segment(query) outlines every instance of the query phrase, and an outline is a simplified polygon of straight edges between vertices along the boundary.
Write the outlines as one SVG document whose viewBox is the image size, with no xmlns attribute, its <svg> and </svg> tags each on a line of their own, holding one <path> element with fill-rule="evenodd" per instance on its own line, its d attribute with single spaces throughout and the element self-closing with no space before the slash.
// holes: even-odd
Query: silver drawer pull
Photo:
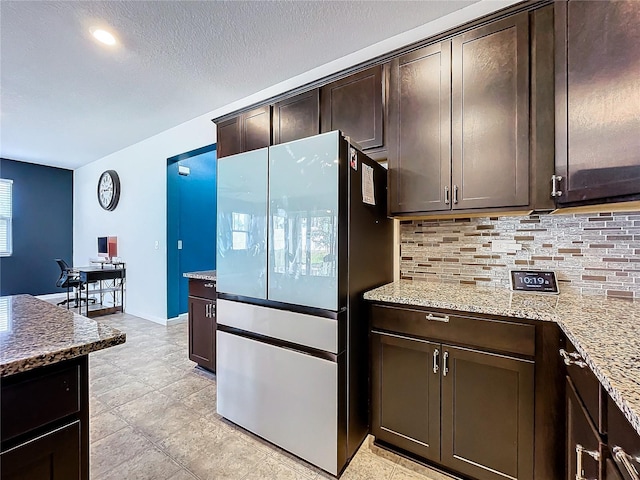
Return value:
<svg viewBox="0 0 640 480">
<path fill-rule="evenodd" d="M 449 321 L 449 316 L 447 315 L 441 316 L 435 316 L 431 313 L 425 316 L 426 320 L 433 321 L 438 321 L 448 323 Z"/>
<path fill-rule="evenodd" d="M 581 355 L 576 352 L 570 353 L 563 349 L 559 350 L 560 355 L 564 360 L 565 365 L 570 366 L 575 365 L 581 368 L 584 368 L 588 365 L 583 361 Z"/>
<path fill-rule="evenodd" d="M 636 468 L 631 462 L 635 460 L 635 461 L 640 463 L 640 458 L 635 459 L 629 455 L 619 446 L 615 446 L 613 449 L 614 459 L 618 462 L 622 464 L 629 474 L 632 480 L 640 480 L 640 476 Z"/>
<path fill-rule="evenodd" d="M 436 374 L 438 373 L 439 367 L 438 363 L 439 363 L 438 359 L 439 355 L 439 350 L 437 349 L 435 349 L 433 355 L 433 373 Z"/>
<path fill-rule="evenodd" d="M 582 465 L 582 453 L 586 454 L 592 457 L 594 460 L 599 461 L 600 455 L 598 451 L 593 451 L 587 450 L 580 444 L 576 444 L 575 450 L 576 452 L 576 473 L 575 480 L 591 480 L 584 477 L 584 471 Z"/>
<path fill-rule="evenodd" d="M 211 288 L 215 286 L 215 284 L 213 283 L 206 283 L 202 285 L 207 288 Z"/>
</svg>

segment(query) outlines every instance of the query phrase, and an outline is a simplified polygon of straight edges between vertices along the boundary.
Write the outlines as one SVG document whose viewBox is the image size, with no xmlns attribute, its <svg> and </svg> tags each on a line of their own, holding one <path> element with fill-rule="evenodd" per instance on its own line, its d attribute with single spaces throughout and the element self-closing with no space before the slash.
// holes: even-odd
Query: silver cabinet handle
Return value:
<svg viewBox="0 0 640 480">
<path fill-rule="evenodd" d="M 562 195 L 562 191 L 558 189 L 558 184 L 562 179 L 564 177 L 556 175 L 552 175 L 551 179 L 552 181 L 552 189 L 551 196 L 554 197 L 558 197 Z"/>
<path fill-rule="evenodd" d="M 449 322 L 449 316 L 447 315 L 439 316 L 435 316 L 431 313 L 429 313 L 429 314 L 425 316 L 426 320 L 433 321 L 437 321 L 447 323 Z"/>
<path fill-rule="evenodd" d="M 206 283 L 202 285 L 207 288 L 211 288 L 215 286 L 215 284 L 213 283 Z"/>
<path fill-rule="evenodd" d="M 444 352 L 443 357 L 443 376 L 446 377 L 448 372 L 449 372 L 448 363 L 449 352 Z"/>
<path fill-rule="evenodd" d="M 209 318 L 209 310 L 210 304 L 206 304 L 205 307 L 205 317 L 208 318 Z"/>
<path fill-rule="evenodd" d="M 453 203 L 456 204 L 458 203 L 458 186 L 456 185 L 454 185 L 453 196 Z"/>
<path fill-rule="evenodd" d="M 436 374 L 438 373 L 439 367 L 438 356 L 439 358 L 439 350 L 437 349 L 435 349 L 433 355 L 433 373 Z"/>
<path fill-rule="evenodd" d="M 613 451 L 614 459 L 618 462 L 622 464 L 629 474 L 632 480 L 640 480 L 640 475 L 635 467 L 631 462 L 635 460 L 635 461 L 640 463 L 640 458 L 635 459 L 629 455 L 619 446 L 614 446 Z"/>
<path fill-rule="evenodd" d="M 448 205 L 450 204 L 450 196 L 449 187 L 447 186 L 444 187 L 445 199 L 445 204 Z"/>
<path fill-rule="evenodd" d="M 575 480 L 591 480 L 584 477 L 584 471 L 582 465 L 582 455 L 583 453 L 587 454 L 597 461 L 601 458 L 599 452 L 595 451 L 586 450 L 581 444 L 576 444 L 575 451 L 576 449 L 576 473 Z"/>
<path fill-rule="evenodd" d="M 581 355 L 576 352 L 570 353 L 563 349 L 559 350 L 560 355 L 564 360 L 565 365 L 570 366 L 575 365 L 581 368 L 584 368 L 588 365 L 583 361 Z"/>
</svg>

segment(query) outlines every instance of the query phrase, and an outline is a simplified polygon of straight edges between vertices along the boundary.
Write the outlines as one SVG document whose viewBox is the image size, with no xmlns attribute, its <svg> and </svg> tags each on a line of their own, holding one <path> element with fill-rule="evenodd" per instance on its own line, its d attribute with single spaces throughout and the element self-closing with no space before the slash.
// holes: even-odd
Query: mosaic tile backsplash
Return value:
<svg viewBox="0 0 640 480">
<path fill-rule="evenodd" d="M 400 274 L 403 279 L 509 287 L 508 269 L 529 269 L 556 270 L 561 291 L 571 291 L 586 294 L 640 299 L 640 212 L 620 213 L 576 214 L 430 220 L 406 220 L 400 222 Z M 491 245 L 494 240 L 511 240 L 522 246 L 521 250 L 514 252 L 494 252 Z"/>
</svg>

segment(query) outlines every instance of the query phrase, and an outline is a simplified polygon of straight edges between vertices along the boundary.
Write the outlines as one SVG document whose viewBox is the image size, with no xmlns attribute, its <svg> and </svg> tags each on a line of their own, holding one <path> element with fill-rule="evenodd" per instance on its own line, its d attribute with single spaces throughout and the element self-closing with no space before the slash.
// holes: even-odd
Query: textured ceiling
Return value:
<svg viewBox="0 0 640 480">
<path fill-rule="evenodd" d="M 0 5 L 0 153 L 2 157 L 69 168 L 81 166 L 177 125 L 331 61 L 465 7 L 474 1 L 21 1 L 1 0 Z M 89 28 L 107 26 L 114 30 L 120 43 L 114 48 L 102 46 L 91 38 Z"/>
</svg>

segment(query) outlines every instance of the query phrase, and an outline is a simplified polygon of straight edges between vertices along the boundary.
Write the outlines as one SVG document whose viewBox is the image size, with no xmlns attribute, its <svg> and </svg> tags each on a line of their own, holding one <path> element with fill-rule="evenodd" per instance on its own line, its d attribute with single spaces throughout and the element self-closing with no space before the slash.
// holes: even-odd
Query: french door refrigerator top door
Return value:
<svg viewBox="0 0 640 480">
<path fill-rule="evenodd" d="M 270 147 L 269 152 L 269 225 L 268 300 L 335 311 L 339 309 L 338 301 L 338 224 L 340 149 L 340 132 L 335 131 L 324 134 Z"/>
<path fill-rule="evenodd" d="M 268 150 L 264 148 L 236 155 L 224 157 L 218 160 L 217 219 L 217 292 L 232 294 L 266 300 L 267 289 L 266 268 L 267 264 L 266 235 L 267 208 Z"/>
</svg>

